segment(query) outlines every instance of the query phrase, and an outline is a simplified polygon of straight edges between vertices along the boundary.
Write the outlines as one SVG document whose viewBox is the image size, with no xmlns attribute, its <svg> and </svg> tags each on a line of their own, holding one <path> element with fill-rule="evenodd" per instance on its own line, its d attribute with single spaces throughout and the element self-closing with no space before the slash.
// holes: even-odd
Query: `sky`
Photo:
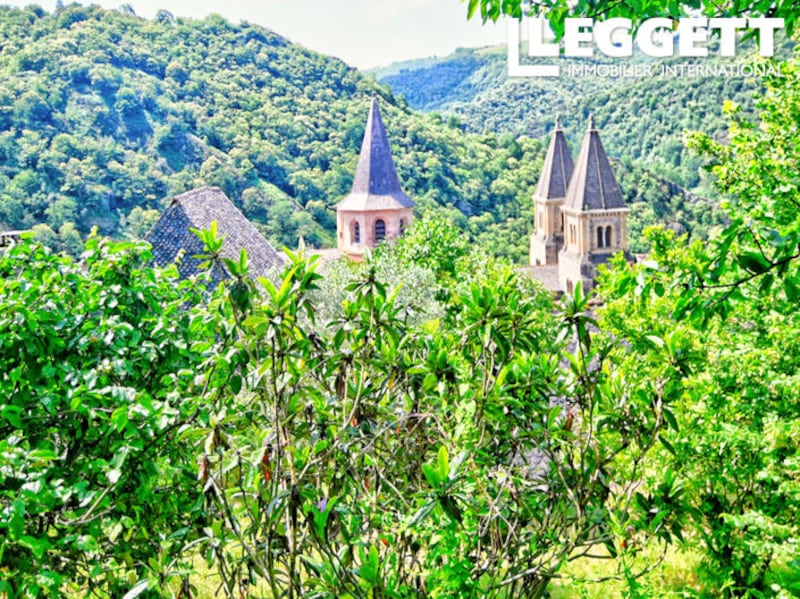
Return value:
<svg viewBox="0 0 800 599">
<path fill-rule="evenodd" d="M 231 0 L 224 2 L 215 0 L 81 0 L 82 4 L 94 3 L 106 8 L 116 8 L 125 3 L 131 4 L 138 16 L 152 18 L 159 9 L 167 10 L 176 16 L 201 18 L 211 13 L 217 13 L 234 22 L 243 20 L 267 27 L 297 43 L 313 50 L 340 58 L 352 66 L 367 69 L 409 59 L 448 55 L 459 47 L 473 47 L 502 44 L 506 41 L 505 24 L 482 24 L 479 18 L 467 22 L 465 4 L 460 0 Z M 55 6 L 55 0 L 0 0 L 1 3 L 19 6 L 35 3 L 52 12 Z"/>
</svg>

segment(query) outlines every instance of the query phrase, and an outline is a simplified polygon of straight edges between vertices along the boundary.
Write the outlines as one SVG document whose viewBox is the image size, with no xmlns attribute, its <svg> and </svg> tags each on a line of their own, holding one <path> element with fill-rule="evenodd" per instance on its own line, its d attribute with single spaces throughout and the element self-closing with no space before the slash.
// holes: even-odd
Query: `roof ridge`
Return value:
<svg viewBox="0 0 800 599">
<path fill-rule="evenodd" d="M 151 243 L 153 262 L 161 266 L 174 262 L 180 251 L 184 250 L 185 254 L 179 263 L 178 270 L 182 277 L 197 273 L 200 261 L 195 256 L 203 252 L 203 243 L 189 228 L 207 229 L 214 220 L 219 225 L 218 234 L 225 239 L 220 255 L 234 260 L 238 259 L 241 249 L 247 249 L 251 277 L 265 276 L 269 269 L 284 264 L 283 256 L 263 236 L 226 195 L 220 187 L 206 186 L 185 192 L 173 198 L 144 238 Z M 218 278 L 222 273 L 215 273 L 214 277 Z"/>
<path fill-rule="evenodd" d="M 534 195 L 543 199 L 562 198 L 566 196 L 570 180 L 574 171 L 574 165 L 569 147 L 559 122 L 557 120 L 550 139 L 541 172 Z"/>
<path fill-rule="evenodd" d="M 565 205 L 574 211 L 608 210 L 623 209 L 627 208 L 626 204 L 614 172 L 604 148 L 598 130 L 594 127 L 594 120 L 590 117 L 589 127 L 586 132 L 566 197 Z"/>
<path fill-rule="evenodd" d="M 598 177 L 600 199 L 602 207 L 605 209 L 607 208 L 606 202 L 605 191 L 605 187 L 604 182 L 602 177 Z M 601 168 L 600 161 L 599 150 L 595 147 L 594 153 L 597 170 L 599 174 Z M 592 130 L 590 130 L 590 134 L 593 140 L 597 140 L 595 143 L 599 142 L 599 136 L 597 133 L 597 131 L 592 128 Z M 591 120 L 590 123 L 594 123 Z"/>
</svg>

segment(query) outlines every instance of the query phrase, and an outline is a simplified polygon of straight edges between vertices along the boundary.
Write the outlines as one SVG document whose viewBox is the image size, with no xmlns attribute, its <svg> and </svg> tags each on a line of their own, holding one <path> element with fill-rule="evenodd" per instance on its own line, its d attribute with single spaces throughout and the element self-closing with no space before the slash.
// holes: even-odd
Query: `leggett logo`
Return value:
<svg viewBox="0 0 800 599">
<path fill-rule="evenodd" d="M 759 52 L 762 57 L 773 57 L 775 49 L 774 39 L 776 31 L 784 28 L 784 18 L 711 18 L 692 17 L 675 20 L 668 18 L 654 18 L 643 21 L 633 36 L 631 20 L 626 18 L 611 18 L 600 22 L 589 18 L 569 18 L 565 20 L 564 33 L 560 45 L 551 41 L 554 37 L 545 18 L 508 19 L 508 76 L 513 77 L 555 77 L 561 75 L 561 66 L 551 64 L 523 64 L 521 60 L 521 46 L 523 27 L 528 27 L 528 56 L 535 58 L 571 57 L 580 58 L 594 58 L 596 49 L 602 55 L 613 58 L 625 58 L 633 56 L 634 43 L 644 55 L 655 58 L 681 57 L 700 58 L 710 55 L 706 44 L 713 33 L 719 36 L 718 54 L 723 57 L 735 57 L 737 48 L 737 33 L 749 30 L 757 32 L 759 40 Z M 619 65 L 595 65 L 589 68 L 595 75 L 618 76 L 643 76 L 653 74 L 652 65 L 631 65 L 628 70 Z M 735 69 L 738 74 L 747 74 L 746 65 L 722 67 L 725 74 L 732 74 L 724 69 Z M 689 74 L 700 74 L 696 64 L 690 66 Z M 674 65 L 665 69 L 673 74 L 678 73 Z M 721 67 L 715 64 L 714 69 L 718 75 Z M 569 74 L 576 74 L 574 66 Z M 686 75 L 685 68 L 679 74 Z"/>
</svg>

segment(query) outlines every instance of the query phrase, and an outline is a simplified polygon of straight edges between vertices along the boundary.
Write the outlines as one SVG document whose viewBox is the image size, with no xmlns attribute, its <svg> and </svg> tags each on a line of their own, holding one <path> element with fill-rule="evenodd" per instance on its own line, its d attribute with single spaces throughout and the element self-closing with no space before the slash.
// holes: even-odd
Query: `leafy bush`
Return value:
<svg viewBox="0 0 800 599">
<path fill-rule="evenodd" d="M 196 378 L 216 343 L 214 317 L 184 307 L 200 301 L 202 287 L 177 281 L 177 270 L 155 271 L 148 266 L 149 250 L 143 244 L 114 244 L 91 237 L 82 263 L 50 253 L 40 245 L 20 244 L 0 255 L 0 497 L 0 591 L 13 596 L 58 595 L 67 582 L 91 591 L 120 595 L 148 571 L 162 584 L 181 567 L 181 550 L 202 522 L 202 498 L 196 477 L 192 428 L 207 418 L 205 388 Z"/>
</svg>

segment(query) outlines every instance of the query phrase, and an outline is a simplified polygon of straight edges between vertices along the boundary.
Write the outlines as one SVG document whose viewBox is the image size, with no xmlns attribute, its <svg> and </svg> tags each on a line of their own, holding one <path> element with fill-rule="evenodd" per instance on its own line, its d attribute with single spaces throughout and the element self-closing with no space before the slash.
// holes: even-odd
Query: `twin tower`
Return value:
<svg viewBox="0 0 800 599">
<path fill-rule="evenodd" d="M 632 259 L 627 251 L 627 217 L 629 212 L 591 116 L 576 164 L 574 163 L 562 129 L 557 121 L 553 131 L 540 178 L 533 197 L 535 210 L 535 230 L 531 237 L 530 260 L 533 276 L 557 268 L 558 286 L 562 291 L 572 292 L 579 280 L 585 293 L 593 287 L 598 265 L 606 262 L 615 254 L 622 251 L 628 260 Z"/>
<path fill-rule="evenodd" d="M 627 216 L 629 212 L 591 117 L 578 159 L 574 165 L 563 131 L 557 121 L 534 197 L 536 229 L 531 237 L 530 253 L 531 273 L 552 287 L 571 293 L 579 280 L 585 292 L 592 288 L 599 264 L 607 262 L 611 256 L 621 251 L 630 259 L 627 249 Z M 401 236 L 412 223 L 414 202 L 402 191 L 377 103 L 373 97 L 351 193 L 337 204 L 337 234 L 339 250 L 351 259 L 360 260 L 366 250 L 385 240 L 390 242 Z"/>
</svg>

